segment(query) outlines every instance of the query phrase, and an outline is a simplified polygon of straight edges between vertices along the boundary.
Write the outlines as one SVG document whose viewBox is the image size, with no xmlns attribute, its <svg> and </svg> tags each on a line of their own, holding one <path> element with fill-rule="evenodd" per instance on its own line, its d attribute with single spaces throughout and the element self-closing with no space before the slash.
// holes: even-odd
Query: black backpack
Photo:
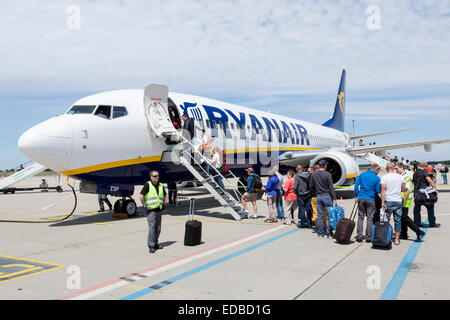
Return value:
<svg viewBox="0 0 450 320">
<path fill-rule="evenodd" d="M 253 175 L 254 179 L 254 188 L 255 192 L 261 191 L 261 190 L 263 186 L 261 178 L 257 175 L 255 174 Z"/>
</svg>

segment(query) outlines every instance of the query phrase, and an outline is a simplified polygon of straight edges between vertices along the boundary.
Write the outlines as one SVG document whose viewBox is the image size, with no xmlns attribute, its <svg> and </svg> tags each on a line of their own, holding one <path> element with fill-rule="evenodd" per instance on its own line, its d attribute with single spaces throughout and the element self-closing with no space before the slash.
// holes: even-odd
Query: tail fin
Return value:
<svg viewBox="0 0 450 320">
<path fill-rule="evenodd" d="M 342 72 L 342 74 L 339 88 L 337 98 L 333 115 L 331 119 L 322 124 L 324 126 L 336 129 L 344 132 L 345 109 L 345 85 L 346 73 L 345 68 Z"/>
</svg>

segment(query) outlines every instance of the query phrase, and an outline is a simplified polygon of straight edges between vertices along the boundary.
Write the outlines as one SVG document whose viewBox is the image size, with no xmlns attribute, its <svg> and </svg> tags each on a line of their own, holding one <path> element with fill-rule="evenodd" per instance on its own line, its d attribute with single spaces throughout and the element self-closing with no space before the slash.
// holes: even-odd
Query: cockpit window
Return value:
<svg viewBox="0 0 450 320">
<path fill-rule="evenodd" d="M 66 113 L 69 114 L 92 114 L 96 106 L 89 106 L 79 105 L 75 105 Z"/>
<path fill-rule="evenodd" d="M 128 114 L 127 111 L 126 107 L 116 106 L 114 106 L 113 109 L 113 119 L 126 116 Z"/>
<path fill-rule="evenodd" d="M 110 119 L 111 113 L 111 106 L 99 105 L 96 111 L 95 110 L 95 115 L 106 119 Z"/>
</svg>

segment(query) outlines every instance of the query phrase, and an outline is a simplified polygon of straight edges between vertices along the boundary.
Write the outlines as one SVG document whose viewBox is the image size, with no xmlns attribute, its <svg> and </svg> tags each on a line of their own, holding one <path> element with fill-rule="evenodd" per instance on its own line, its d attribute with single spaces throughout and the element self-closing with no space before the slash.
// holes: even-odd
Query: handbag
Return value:
<svg viewBox="0 0 450 320">
<path fill-rule="evenodd" d="M 266 201 L 267 201 L 267 196 L 268 198 L 267 192 L 263 192 L 261 199 L 261 200 Z"/>
</svg>

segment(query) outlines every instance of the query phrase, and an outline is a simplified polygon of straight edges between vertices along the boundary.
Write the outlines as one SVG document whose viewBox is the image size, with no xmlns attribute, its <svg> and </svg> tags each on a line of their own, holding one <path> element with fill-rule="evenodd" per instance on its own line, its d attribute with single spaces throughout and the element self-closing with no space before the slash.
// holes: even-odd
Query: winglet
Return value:
<svg viewBox="0 0 450 320">
<path fill-rule="evenodd" d="M 321 125 L 336 129 L 344 132 L 345 109 L 345 85 L 346 73 L 345 68 L 342 73 L 340 84 L 337 96 L 334 112 L 332 118 Z"/>
</svg>

